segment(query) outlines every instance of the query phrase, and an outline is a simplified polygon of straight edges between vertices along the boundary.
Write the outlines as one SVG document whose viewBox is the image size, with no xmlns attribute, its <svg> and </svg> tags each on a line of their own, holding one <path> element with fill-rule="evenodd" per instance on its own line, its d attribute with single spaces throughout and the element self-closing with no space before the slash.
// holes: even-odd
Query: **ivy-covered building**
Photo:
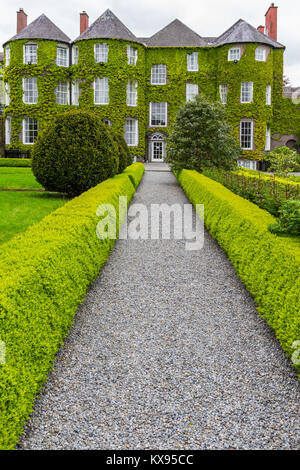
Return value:
<svg viewBox="0 0 300 470">
<path fill-rule="evenodd" d="M 80 13 L 80 35 L 73 42 L 43 14 L 27 26 L 27 16 L 21 8 L 17 15 L 17 34 L 4 44 L 5 126 L 6 149 L 17 149 L 22 153 L 27 152 L 35 140 L 39 131 L 57 114 L 71 108 L 93 109 L 114 131 L 122 132 L 134 156 L 156 162 L 163 161 L 166 148 L 166 139 L 178 110 L 183 103 L 200 93 L 213 100 L 220 100 L 227 109 L 228 119 L 233 126 L 235 135 L 243 150 L 241 165 L 255 169 L 265 151 L 283 145 L 293 146 L 296 141 L 295 134 L 300 127 L 300 117 L 299 106 L 293 98 L 293 93 L 284 89 L 283 72 L 283 58 L 285 47 L 277 41 L 277 8 L 272 4 L 266 15 L 266 27 L 255 28 L 243 20 L 238 21 L 219 37 L 201 37 L 177 19 L 149 38 L 137 38 L 109 9 L 90 26 L 87 12 Z"/>
</svg>

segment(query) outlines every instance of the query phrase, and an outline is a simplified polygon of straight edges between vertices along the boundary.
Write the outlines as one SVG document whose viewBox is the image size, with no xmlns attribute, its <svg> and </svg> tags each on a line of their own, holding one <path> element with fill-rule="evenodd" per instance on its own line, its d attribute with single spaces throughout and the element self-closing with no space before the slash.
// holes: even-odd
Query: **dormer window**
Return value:
<svg viewBox="0 0 300 470">
<path fill-rule="evenodd" d="M 265 62 L 266 60 L 266 51 L 264 47 L 257 47 L 255 53 L 255 60 L 258 61 Z"/>
<path fill-rule="evenodd" d="M 127 51 L 128 63 L 130 65 L 136 65 L 138 56 L 138 52 L 136 48 L 133 47 L 128 45 L 127 47 Z"/>
<path fill-rule="evenodd" d="M 95 62 L 98 63 L 106 63 L 108 62 L 108 58 L 109 46 L 105 43 L 97 43 L 99 44 L 95 44 L 94 48 Z"/>
<path fill-rule="evenodd" d="M 234 47 L 230 49 L 229 48 L 228 57 L 228 61 L 239 61 L 241 57 L 241 49 L 238 47 Z"/>
<path fill-rule="evenodd" d="M 187 54 L 187 70 L 190 71 L 199 71 L 198 60 L 198 53 L 196 52 L 194 52 L 190 54 Z"/>
<path fill-rule="evenodd" d="M 72 49 L 72 63 L 73 65 L 77 65 L 78 63 L 79 51 L 77 46 L 73 46 Z"/>
<path fill-rule="evenodd" d="M 57 49 L 57 53 L 56 64 L 59 66 L 68 67 L 69 63 L 68 62 L 68 48 L 65 46 L 58 46 Z"/>
<path fill-rule="evenodd" d="M 26 64 L 37 64 L 37 44 L 25 44 L 23 48 L 23 63 Z"/>
</svg>

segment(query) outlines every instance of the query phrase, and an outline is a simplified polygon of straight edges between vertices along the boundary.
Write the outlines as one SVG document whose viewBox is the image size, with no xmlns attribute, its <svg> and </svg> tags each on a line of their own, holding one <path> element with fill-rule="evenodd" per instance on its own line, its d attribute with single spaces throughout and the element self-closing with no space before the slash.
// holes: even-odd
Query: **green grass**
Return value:
<svg viewBox="0 0 300 470">
<path fill-rule="evenodd" d="M 43 189 L 41 185 L 37 182 L 32 172 L 31 168 L 13 167 L 0 167 L 0 189 Z"/>
</svg>

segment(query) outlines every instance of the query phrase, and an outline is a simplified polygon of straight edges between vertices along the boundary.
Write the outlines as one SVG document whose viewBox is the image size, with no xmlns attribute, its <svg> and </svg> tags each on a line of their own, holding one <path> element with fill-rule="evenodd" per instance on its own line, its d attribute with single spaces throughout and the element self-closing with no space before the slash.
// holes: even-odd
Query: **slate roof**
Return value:
<svg viewBox="0 0 300 470">
<path fill-rule="evenodd" d="M 88 39 L 96 39 L 108 38 L 115 39 L 121 39 L 139 42 L 132 32 L 117 18 L 111 10 L 107 9 L 92 25 L 78 37 L 74 40 L 76 41 Z"/>
<path fill-rule="evenodd" d="M 175 20 L 148 39 L 146 43 L 149 47 L 200 47 L 207 46 L 207 42 L 195 32 L 188 27 L 179 20 L 175 18 Z"/>
<path fill-rule="evenodd" d="M 258 30 L 245 21 L 240 19 L 230 28 L 224 33 L 215 40 L 214 46 L 217 46 L 225 44 L 244 43 L 260 43 L 264 44 L 269 45 L 275 48 L 286 48 L 283 45 L 262 33 Z"/>
<path fill-rule="evenodd" d="M 40 16 L 26 27 L 10 39 L 7 43 L 14 40 L 23 39 L 43 39 L 54 40 L 66 43 L 70 43 L 71 39 L 53 23 L 46 15 L 43 14 Z"/>
</svg>

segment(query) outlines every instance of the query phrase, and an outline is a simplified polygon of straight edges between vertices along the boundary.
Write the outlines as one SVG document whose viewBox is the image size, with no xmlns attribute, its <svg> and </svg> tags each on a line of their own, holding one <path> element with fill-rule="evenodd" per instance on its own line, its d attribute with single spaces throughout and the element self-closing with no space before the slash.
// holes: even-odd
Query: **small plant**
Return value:
<svg viewBox="0 0 300 470">
<path fill-rule="evenodd" d="M 290 173 L 300 168 L 300 164 L 299 155 L 295 150 L 292 150 L 287 147 L 281 147 L 265 154 L 264 160 L 269 163 L 269 171 L 274 173 L 280 176 L 286 176 Z"/>
<path fill-rule="evenodd" d="M 283 203 L 279 211 L 279 219 L 277 223 L 269 226 L 269 231 L 273 233 L 285 233 L 293 235 L 297 235 L 300 236 L 300 201 L 294 200 L 288 200 Z"/>
</svg>

